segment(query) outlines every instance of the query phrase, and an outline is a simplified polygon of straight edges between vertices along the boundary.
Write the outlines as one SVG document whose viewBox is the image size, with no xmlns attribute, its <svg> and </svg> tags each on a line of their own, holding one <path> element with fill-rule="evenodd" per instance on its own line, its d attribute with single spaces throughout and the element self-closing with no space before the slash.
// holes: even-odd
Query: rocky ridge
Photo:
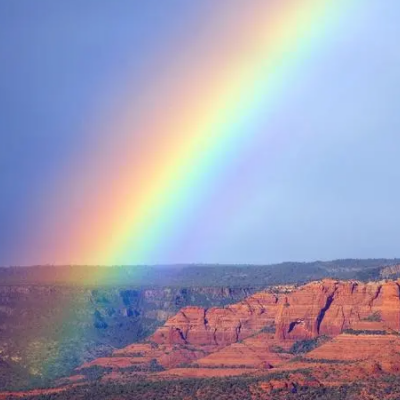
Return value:
<svg viewBox="0 0 400 400">
<path fill-rule="evenodd" d="M 113 356 L 95 360 L 82 366 L 79 371 L 96 366 L 114 369 L 123 368 L 127 365 L 139 367 L 144 370 L 152 363 L 167 369 L 182 366 L 192 368 L 205 367 L 209 368 L 236 367 L 270 369 L 280 367 L 295 356 L 289 351 L 296 342 L 311 341 L 321 336 L 334 338 L 339 336 L 354 338 L 360 342 L 360 338 L 357 334 L 392 344 L 398 340 L 397 334 L 400 330 L 400 290 L 398 281 L 388 281 L 365 283 L 354 281 L 337 281 L 328 279 L 307 284 L 298 288 L 288 287 L 282 290 L 259 292 L 235 304 L 220 308 L 185 307 L 172 317 L 142 344 L 134 344 L 114 352 Z M 329 353 L 329 344 L 324 344 L 320 349 L 326 348 Z"/>
<path fill-rule="evenodd" d="M 42 386 L 59 377 L 68 375 L 78 366 L 93 359 L 110 355 L 115 348 L 120 348 L 145 338 L 183 307 L 195 304 L 207 307 L 214 305 L 222 306 L 236 302 L 251 295 L 256 289 L 250 288 L 204 287 L 178 288 L 173 287 L 155 288 L 142 288 L 108 287 L 94 288 L 60 285 L 56 286 L 40 285 L 0 285 L 0 390 L 8 388 L 22 388 L 28 386 Z"/>
<path fill-rule="evenodd" d="M 201 377 L 253 376 L 262 380 L 252 388 L 257 392 L 269 393 L 276 390 L 294 390 L 303 385 L 318 387 L 329 387 L 346 384 L 372 376 L 398 373 L 400 362 L 400 281 L 361 282 L 326 279 L 297 287 L 278 287 L 256 293 L 236 303 L 222 307 L 205 307 L 191 306 L 185 307 L 169 319 L 142 343 L 135 343 L 114 351 L 110 357 L 102 357 L 86 363 L 76 370 L 76 375 L 59 383 L 68 385 L 85 384 L 95 377 L 104 383 L 112 381 L 122 383 L 145 380 L 154 381 Z"/>
</svg>

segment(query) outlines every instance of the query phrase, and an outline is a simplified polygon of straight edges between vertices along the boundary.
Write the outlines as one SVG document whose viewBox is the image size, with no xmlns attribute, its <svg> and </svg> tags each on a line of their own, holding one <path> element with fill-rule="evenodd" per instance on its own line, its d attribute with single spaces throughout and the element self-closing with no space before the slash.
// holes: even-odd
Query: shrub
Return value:
<svg viewBox="0 0 400 400">
<path fill-rule="evenodd" d="M 276 328 L 275 325 L 267 325 L 263 327 L 260 332 L 265 333 L 274 333 L 276 332 Z"/>
<path fill-rule="evenodd" d="M 362 320 L 362 321 L 375 322 L 381 322 L 382 320 L 382 318 L 380 312 L 377 311 L 367 317 L 363 319 Z"/>
<path fill-rule="evenodd" d="M 344 333 L 352 335 L 387 335 L 388 333 L 384 330 L 355 330 L 350 328 L 343 331 Z"/>
<path fill-rule="evenodd" d="M 292 354 L 298 354 L 310 352 L 322 344 L 329 340 L 329 337 L 323 335 L 313 339 L 307 339 L 298 341 L 293 344 L 289 351 Z"/>
</svg>

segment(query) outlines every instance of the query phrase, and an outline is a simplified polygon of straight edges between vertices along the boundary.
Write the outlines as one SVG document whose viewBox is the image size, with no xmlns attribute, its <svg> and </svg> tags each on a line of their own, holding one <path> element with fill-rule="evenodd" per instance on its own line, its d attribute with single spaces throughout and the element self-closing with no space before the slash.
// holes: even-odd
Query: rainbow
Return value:
<svg viewBox="0 0 400 400">
<path fill-rule="evenodd" d="M 57 263 L 97 264 L 107 265 L 160 263 L 172 248 L 179 249 L 180 238 L 187 237 L 191 219 L 201 218 L 201 207 L 230 173 L 232 165 L 248 154 L 261 134 L 271 142 L 271 149 L 265 148 L 265 157 L 272 156 L 274 142 L 290 143 L 290 132 L 280 137 L 268 123 L 275 111 L 283 108 L 292 84 L 307 73 L 307 68 L 314 55 L 323 52 L 328 39 L 340 28 L 340 20 L 350 12 L 354 1 L 334 0 L 255 1 L 248 2 L 216 2 L 206 29 L 189 37 L 176 53 L 167 55 L 156 76 L 152 76 L 140 90 L 130 86 L 129 77 L 122 77 L 115 95 L 118 100 L 114 110 L 108 110 L 86 129 L 91 131 L 93 140 L 83 143 L 77 158 L 65 172 L 61 190 L 53 197 L 47 222 L 57 220 L 60 226 L 49 243 L 49 261 Z"/>
</svg>

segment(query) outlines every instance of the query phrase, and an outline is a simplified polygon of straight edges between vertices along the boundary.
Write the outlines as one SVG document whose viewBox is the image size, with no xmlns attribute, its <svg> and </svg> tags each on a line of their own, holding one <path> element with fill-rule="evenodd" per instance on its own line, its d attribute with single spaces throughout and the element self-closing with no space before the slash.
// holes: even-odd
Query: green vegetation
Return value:
<svg viewBox="0 0 400 400">
<path fill-rule="evenodd" d="M 294 354 L 299 354 L 306 353 L 311 351 L 330 340 L 331 339 L 327 336 L 323 335 L 319 336 L 319 337 L 312 339 L 301 340 L 294 343 L 291 348 L 290 347 L 289 353 Z"/>
<path fill-rule="evenodd" d="M 112 381 L 105 384 L 97 381 L 85 386 L 77 386 L 72 388 L 67 391 L 49 395 L 31 396 L 28 400 L 129 400 L 157 400 L 161 399 L 170 400 L 180 400 L 184 399 L 203 400 L 246 400 L 265 399 L 265 392 L 258 387 L 258 384 L 272 380 L 290 379 L 291 374 L 301 374 L 311 380 L 312 378 L 307 368 L 289 372 L 274 373 L 261 377 L 252 377 L 248 376 L 221 378 L 193 379 L 179 379 L 168 381 L 163 380 L 151 381 L 138 377 L 132 381 L 126 384 L 122 384 Z M 261 397 L 256 397 L 258 393 Z"/>
<path fill-rule="evenodd" d="M 238 301 L 252 293 L 252 289 L 206 288 L 171 288 L 155 289 L 99 288 L 95 289 L 57 286 L 4 286 L 0 285 L 0 305 L 11 309 L 8 314 L 0 314 L 2 329 L 0 333 L 0 390 L 13 389 L 25 389 L 37 387 L 48 386 L 57 379 L 72 374 L 74 369 L 86 362 L 99 357 L 109 356 L 114 348 L 121 348 L 148 336 L 165 321 L 157 318 L 161 315 L 167 316 L 176 312 L 182 307 L 194 304 L 206 307 L 210 305 L 220 306 Z M 11 357 L 19 357 L 18 362 L 11 362 Z"/>
<path fill-rule="evenodd" d="M 330 340 L 328 336 L 323 335 L 316 338 L 312 339 L 299 340 L 293 344 L 289 350 L 284 349 L 280 346 L 275 345 L 271 347 L 271 350 L 276 353 L 281 353 L 292 354 L 296 355 L 299 354 L 303 354 L 311 351 Z"/>
<path fill-rule="evenodd" d="M 380 272 L 385 267 L 400 264 L 400 259 L 343 259 L 324 262 L 320 261 L 306 263 L 302 262 L 288 262 L 270 265 L 205 265 L 197 264 L 158 266 L 117 266 L 112 268 L 97 266 L 88 267 L 82 266 L 48 266 L 0 268 L 0 280 L 3 284 L 37 284 L 41 285 L 46 284 L 89 286 L 93 288 L 118 286 L 155 287 L 231 287 L 263 287 L 281 284 L 296 284 L 324 278 L 369 280 L 380 279 Z"/>
<path fill-rule="evenodd" d="M 280 346 L 276 345 L 272 345 L 274 346 L 271 346 L 271 351 L 279 354 L 285 353 L 289 353 L 289 351 L 285 349 Z"/>
<path fill-rule="evenodd" d="M 177 366 L 179 368 L 192 368 L 219 369 L 227 369 L 225 368 L 234 369 L 253 369 L 256 367 L 247 365 L 242 364 L 234 365 L 226 365 L 222 364 L 216 365 L 200 365 L 196 363 L 182 363 Z"/>
<path fill-rule="evenodd" d="M 80 373 L 86 377 L 89 381 L 95 381 L 99 379 L 105 374 L 112 372 L 112 368 L 106 368 L 98 366 L 92 366 L 92 367 L 81 370 Z"/>
<path fill-rule="evenodd" d="M 267 325 L 262 328 L 260 332 L 265 333 L 275 333 L 276 331 L 276 327 L 273 323 L 272 325 Z"/>
<path fill-rule="evenodd" d="M 133 365 L 129 367 L 118 368 L 118 372 L 121 373 L 147 372 L 160 372 L 166 369 L 161 365 L 160 365 L 156 359 L 150 361 L 149 365 Z M 90 381 L 94 381 L 99 379 L 103 376 L 112 372 L 112 368 L 108 367 L 92 366 L 93 367 L 85 368 L 79 372 L 86 377 Z"/>
<path fill-rule="evenodd" d="M 389 334 L 387 331 L 383 330 L 361 330 L 347 329 L 343 331 L 343 333 L 353 335 L 372 335 L 370 336 L 377 335 L 385 335 Z"/>
<path fill-rule="evenodd" d="M 385 375 L 376 378 L 368 377 L 364 380 L 348 385 L 321 387 L 313 379 L 306 370 L 299 370 L 292 373 L 302 373 L 309 384 L 302 386 L 295 383 L 291 385 L 289 389 L 277 390 L 267 393 L 261 388 L 260 384 L 273 380 L 278 380 L 282 379 L 292 381 L 289 373 L 273 374 L 262 377 L 213 378 L 207 379 L 180 379 L 169 381 L 148 381 L 137 377 L 131 382 L 124 384 L 113 382 L 105 384 L 97 381 L 85 386 L 77 386 L 67 391 L 54 394 L 34 396 L 29 397 L 24 400 L 121 400 L 206 400 L 338 400 L 393 399 L 400 399 L 400 377 L 393 375 Z"/>
<path fill-rule="evenodd" d="M 300 284 L 308 281 L 329 277 L 341 279 L 378 279 L 383 267 L 399 264 L 400 260 L 349 260 L 324 262 L 301 263 L 291 262 L 273 265 L 196 265 L 129 267 L 96 267 L 66 266 L 58 267 L 48 266 L 0 268 L 0 305 L 6 311 L 0 315 L 2 328 L 0 340 L 1 355 L 7 362 L 0 361 L 0 390 L 48 386 L 58 378 L 70 375 L 73 369 L 85 362 L 98 357 L 109 356 L 114 348 L 120 348 L 149 336 L 171 314 L 188 305 L 209 306 L 225 306 L 238 301 L 261 289 L 274 285 L 289 284 Z M 312 350 L 313 343 L 295 344 L 291 351 L 293 355 Z M 262 331 L 268 333 L 274 333 L 273 326 L 267 326 Z M 379 316 L 369 316 L 366 320 L 376 321 Z M 277 352 L 288 352 L 281 348 L 276 348 Z M 14 364 L 10 359 L 19 359 Z"/>
<path fill-rule="evenodd" d="M 293 362 L 301 362 L 308 363 L 327 364 L 349 364 L 353 363 L 353 361 L 341 360 L 320 359 L 314 359 L 308 358 L 301 356 L 296 356 L 290 361 Z"/>
<path fill-rule="evenodd" d="M 382 318 L 380 312 L 376 311 L 367 317 L 363 319 L 362 320 L 362 321 L 375 322 L 381 322 L 382 320 Z"/>
</svg>

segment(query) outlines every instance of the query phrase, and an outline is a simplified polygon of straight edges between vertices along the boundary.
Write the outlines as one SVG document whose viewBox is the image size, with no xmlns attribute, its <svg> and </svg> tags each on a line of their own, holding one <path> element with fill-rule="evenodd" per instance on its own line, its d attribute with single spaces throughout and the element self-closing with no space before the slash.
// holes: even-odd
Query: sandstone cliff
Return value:
<svg viewBox="0 0 400 400">
<path fill-rule="evenodd" d="M 287 296 L 285 300 L 285 306 L 280 308 L 276 321 L 277 330 L 276 335 L 280 340 L 313 338 L 319 335 L 336 335 L 347 329 L 352 328 L 355 323 L 371 318 L 375 314 L 384 329 L 400 330 L 400 310 L 399 283 L 394 281 L 365 283 L 355 282 L 343 282 L 331 280 L 325 280 L 305 285 Z"/>
<path fill-rule="evenodd" d="M 264 291 L 257 293 L 238 303 L 222 308 L 215 308 L 188 307 L 184 308 L 171 318 L 148 339 L 159 344 L 227 345 L 244 339 L 267 327 L 276 326 L 275 338 L 282 341 L 314 338 L 320 335 L 334 336 L 357 325 L 360 330 L 361 323 L 373 318 L 378 328 L 400 331 L 400 300 L 399 283 L 395 281 L 363 283 L 354 281 L 339 281 L 327 279 L 302 286 L 295 290 L 286 287 L 285 292 L 273 293 Z"/>
<path fill-rule="evenodd" d="M 184 288 L 172 287 L 140 288 L 112 287 L 94 288 L 57 285 L 4 285 L 0 284 L 0 355 L 6 364 L 0 362 L 0 378 L 3 374 L 7 379 L 0 379 L 0 388 L 13 387 L 23 387 L 33 382 L 41 384 L 42 380 L 47 384 L 47 380 L 69 375 L 76 367 L 95 358 L 109 356 L 113 350 L 145 338 L 183 307 L 194 304 L 205 306 L 223 306 L 246 298 L 255 291 L 251 288 L 201 287 Z M 50 362 L 52 368 L 47 368 Z M 9 381 L 15 382 L 10 386 Z"/>
<path fill-rule="evenodd" d="M 195 364 L 201 367 L 240 367 L 268 369 L 280 366 L 294 356 L 290 352 L 290 348 L 296 341 L 316 338 L 321 335 L 334 337 L 348 330 L 356 332 L 367 331 L 383 337 L 387 332 L 392 343 L 395 338 L 394 334 L 400 330 L 400 305 L 399 282 L 395 281 L 363 283 L 355 281 L 338 281 L 328 279 L 307 284 L 298 288 L 286 287 L 257 293 L 235 304 L 220 308 L 185 307 L 172 317 L 147 340 L 147 345 L 134 344 L 114 353 L 114 357 L 129 357 L 132 365 L 149 365 L 150 360 L 154 360 L 167 369 L 184 364 Z M 103 359 L 92 362 L 86 366 L 105 365 L 118 368 L 116 360 Z M 383 343 L 388 339 L 384 336 Z"/>
<path fill-rule="evenodd" d="M 281 305 L 282 299 L 276 294 L 265 292 L 260 292 L 236 304 L 222 308 L 215 307 L 207 309 L 199 307 L 187 307 L 171 318 L 148 339 L 160 344 L 183 344 L 206 345 L 225 345 L 237 342 L 251 335 L 267 326 L 272 326 L 275 322 L 276 315 Z"/>
<path fill-rule="evenodd" d="M 63 382 L 66 386 L 83 384 L 94 379 L 100 382 L 116 381 L 120 383 L 130 383 L 135 380 L 176 380 L 182 377 L 224 377 L 245 375 L 263 379 L 251 386 L 255 393 L 260 393 L 268 399 L 268 394 L 280 390 L 296 392 L 299 387 L 346 385 L 372 376 L 382 377 L 386 374 L 398 374 L 400 362 L 400 281 L 387 281 L 364 283 L 356 281 L 342 281 L 327 279 L 296 287 L 276 287 L 251 295 L 235 304 L 218 307 L 186 306 L 170 318 L 142 343 L 135 343 L 114 351 L 110 356 L 101 357 L 85 363 L 76 370 L 76 375 Z M 145 295 L 151 297 L 155 294 L 151 292 Z"/>
</svg>

